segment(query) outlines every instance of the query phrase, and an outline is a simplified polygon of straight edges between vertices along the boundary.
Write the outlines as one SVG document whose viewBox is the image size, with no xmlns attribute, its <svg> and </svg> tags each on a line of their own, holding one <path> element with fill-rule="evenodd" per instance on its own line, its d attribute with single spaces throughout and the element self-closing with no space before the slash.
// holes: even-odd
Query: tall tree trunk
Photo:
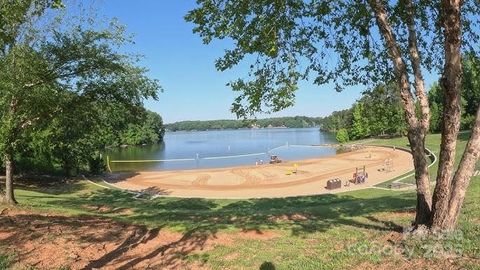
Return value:
<svg viewBox="0 0 480 270">
<path fill-rule="evenodd" d="M 457 138 L 460 126 L 461 110 L 461 77 L 462 73 L 461 54 L 461 1 L 442 0 L 442 9 L 444 29 L 444 49 L 445 59 L 444 70 L 441 80 L 441 86 L 444 96 L 443 128 L 442 133 L 441 149 L 439 159 L 439 166 L 436 178 L 437 182 L 433 196 L 433 206 L 432 227 L 439 229 L 450 226 L 443 225 L 448 218 L 450 195 L 451 197 L 451 185 L 454 172 L 454 166 L 456 150 Z"/>
<path fill-rule="evenodd" d="M 425 151 L 425 136 L 428 129 L 429 109 L 425 104 L 428 104 L 424 91 L 423 79 L 421 75 L 418 51 L 416 44 L 416 39 L 413 27 L 410 27 L 409 48 L 410 57 L 412 61 L 412 65 L 415 71 L 415 84 L 416 94 L 421 102 L 422 115 L 422 119 L 419 120 L 416 114 L 416 109 L 413 96 L 411 92 L 406 65 L 402 55 L 400 47 L 397 42 L 388 18 L 387 13 L 382 1 L 378 0 L 370 0 L 369 3 L 375 15 L 377 25 L 384 40 L 387 46 L 388 52 L 393 64 L 395 76 L 400 89 L 401 98 L 405 113 L 405 117 L 408 127 L 408 137 L 414 161 L 416 182 L 417 186 L 417 207 L 416 212 L 415 225 L 419 225 L 424 224 L 429 225 L 431 218 L 431 207 L 432 207 L 427 157 Z"/>
<path fill-rule="evenodd" d="M 0 203 L 5 203 L 6 201 L 5 191 L 4 191 L 2 187 L 0 187 Z"/>
<path fill-rule="evenodd" d="M 415 175 L 417 190 L 417 196 L 416 215 L 414 223 L 416 226 L 421 225 L 429 225 L 431 218 L 431 214 L 432 201 L 430 189 L 430 182 L 428 170 L 428 163 L 425 151 L 424 137 L 419 134 L 412 134 L 412 131 L 409 130 L 408 137 L 412 151 L 414 163 L 415 171 Z"/>
<path fill-rule="evenodd" d="M 479 107 L 471 136 L 464 152 L 460 163 L 452 182 L 452 193 L 449 202 L 449 211 L 446 219 L 441 223 L 433 224 L 445 230 L 451 230 L 456 226 L 465 195 L 479 157 L 480 151 L 480 107 Z"/>
<path fill-rule="evenodd" d="M 70 160 L 64 160 L 63 163 L 63 167 L 64 173 L 66 177 L 71 177 L 72 175 L 72 166 L 70 162 L 68 161 Z"/>
<path fill-rule="evenodd" d="M 456 226 L 459 216 L 461 207 L 474 170 L 480 154 L 480 106 L 477 111 L 477 115 L 471 136 L 464 152 L 458 168 L 453 178 L 451 185 L 451 190 L 449 194 L 449 200 L 444 204 L 448 205 L 445 208 L 437 209 L 435 214 L 435 218 L 432 226 L 432 230 L 437 231 L 446 231 L 453 230 Z"/>
<path fill-rule="evenodd" d="M 11 204 L 15 204 L 17 203 L 16 199 L 15 201 L 13 181 L 14 182 L 13 170 L 12 155 L 7 153 L 4 157 L 5 158 L 6 178 L 6 182 L 5 197 L 4 199 L 5 203 Z"/>
<path fill-rule="evenodd" d="M 425 140 L 430 124 L 430 111 L 428 99 L 425 90 L 423 75 L 421 69 L 421 63 L 420 54 L 418 49 L 415 22 L 415 15 L 413 3 L 411 0 L 405 2 L 408 15 L 406 22 L 408 29 L 408 47 L 409 57 L 413 71 L 415 92 L 420 108 L 420 118 L 418 122 L 418 128 L 415 130 L 416 134 L 409 135 L 409 140 L 413 154 L 414 159 L 415 175 L 417 190 L 417 208 L 415 220 L 416 225 L 424 224 L 429 225 L 431 218 L 431 209 L 432 205 L 430 189 L 430 179 L 428 169 L 428 164 L 427 157 L 425 153 Z"/>
</svg>

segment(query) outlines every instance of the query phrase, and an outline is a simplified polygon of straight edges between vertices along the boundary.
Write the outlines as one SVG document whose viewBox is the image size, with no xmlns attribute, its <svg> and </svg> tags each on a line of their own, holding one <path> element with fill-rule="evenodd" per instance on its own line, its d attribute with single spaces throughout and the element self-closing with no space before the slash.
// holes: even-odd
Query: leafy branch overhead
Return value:
<svg viewBox="0 0 480 270">
<path fill-rule="evenodd" d="M 239 93 L 233 105 L 233 111 L 243 117 L 264 111 L 277 111 L 293 105 L 298 82 L 302 80 L 311 80 L 318 84 L 334 83 L 336 91 L 340 91 L 346 86 L 360 84 L 372 87 L 380 83 L 388 83 L 394 79 L 393 67 L 381 36 L 378 32 L 373 9 L 368 1 L 339 1 L 267 0 L 252 1 L 244 0 L 233 1 L 227 0 L 197 0 L 198 7 L 186 14 L 186 20 L 195 23 L 193 31 L 201 36 L 204 42 L 208 44 L 215 39 L 226 39 L 231 41 L 233 45 L 216 63 L 216 68 L 221 71 L 232 68 L 243 61 L 248 62 L 251 70 L 247 76 L 230 83 L 233 90 Z M 416 39 L 421 56 L 421 65 L 430 70 L 439 70 L 443 62 L 442 48 L 443 44 L 441 24 L 438 17 L 440 5 L 435 1 L 418 1 L 412 14 L 406 13 L 408 1 L 398 1 L 387 7 L 389 19 L 401 50 L 408 52 L 409 38 L 407 26 L 409 18 L 414 17 L 417 32 Z M 478 20 L 473 17 L 472 21 L 465 21 L 463 35 L 471 41 L 478 40 L 478 34 L 474 30 Z M 478 14 L 479 6 L 475 2 L 465 1 L 464 9 L 466 16 Z M 479 50 L 473 43 L 464 42 L 464 50 L 472 51 Z"/>
<path fill-rule="evenodd" d="M 455 227 L 459 213 L 474 166 L 480 154 L 480 109 L 478 105 L 471 136 L 458 170 L 454 172 L 456 142 L 461 121 L 462 54 L 477 55 L 479 51 L 480 3 L 476 1 L 422 1 L 404 0 L 394 1 L 372 0 L 353 1 L 293 0 L 261 0 L 257 1 L 241 0 L 197 0 L 198 6 L 186 15 L 186 20 L 195 23 L 194 31 L 200 35 L 206 44 L 215 39 L 229 39 L 234 45 L 216 64 L 218 70 L 229 69 L 243 61 L 251 61 L 249 77 L 232 83 L 232 88 L 239 93 L 233 104 L 232 110 L 240 117 L 246 117 L 259 112 L 277 111 L 292 105 L 300 80 L 312 80 L 317 84 L 334 83 L 338 92 L 346 86 L 361 85 L 371 87 L 381 84 L 395 83 L 398 88 L 414 164 L 417 190 L 417 208 L 414 226 L 425 225 L 435 230 L 448 230 Z M 426 69 L 441 74 L 440 85 L 443 93 L 442 140 L 435 190 L 432 195 L 427 158 L 425 151 L 425 139 L 430 127 L 431 113 L 422 72 Z M 363 104 L 359 103 L 353 113 L 355 138 L 369 133 L 362 118 Z"/>
</svg>

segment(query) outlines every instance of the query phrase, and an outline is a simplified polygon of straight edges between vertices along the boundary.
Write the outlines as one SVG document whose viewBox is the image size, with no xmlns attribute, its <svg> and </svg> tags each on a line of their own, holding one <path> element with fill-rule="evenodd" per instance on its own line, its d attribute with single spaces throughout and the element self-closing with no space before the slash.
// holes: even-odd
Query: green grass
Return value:
<svg viewBox="0 0 480 270">
<path fill-rule="evenodd" d="M 152 200 L 142 199 L 134 199 L 132 194 L 119 190 L 98 188 L 86 182 L 82 182 L 83 189 L 79 192 L 57 195 L 48 194 L 37 191 L 18 190 L 17 195 L 21 204 L 32 208 L 50 211 L 60 211 L 66 214 L 100 214 L 91 209 L 108 208 L 102 211 L 102 215 L 133 223 L 142 224 L 152 227 L 162 226 L 179 231 L 186 231 L 199 226 L 214 230 L 225 229 L 290 229 L 296 233 L 315 231 L 323 231 L 336 224 L 356 225 L 355 217 L 394 209 L 401 210 L 412 207 L 416 199 L 411 192 L 396 192 L 380 190 L 365 190 L 332 195 L 296 197 L 287 198 L 236 200 L 220 200 L 176 198 L 159 198 Z M 313 222 L 269 222 L 272 216 L 291 215 L 296 214 L 308 215 Z M 125 209 L 131 210 L 128 214 L 123 214 Z"/>
<path fill-rule="evenodd" d="M 410 224 L 412 215 L 401 214 L 408 210 L 413 210 L 415 205 L 415 191 L 394 191 L 374 189 L 367 189 L 339 194 L 288 198 L 267 199 L 228 200 L 188 199 L 180 198 L 134 199 L 132 194 L 116 189 L 101 188 L 84 180 L 59 187 L 27 190 L 19 189 L 16 193 L 22 208 L 27 208 L 37 211 L 49 211 L 73 216 L 78 215 L 89 215 L 102 216 L 129 223 L 145 225 L 149 227 L 163 228 L 187 234 L 201 233 L 208 235 L 214 235 L 219 232 L 229 233 L 252 230 L 257 232 L 272 231 L 279 236 L 268 240 L 254 239 L 239 239 L 230 245 L 216 245 L 214 249 L 198 253 L 184 255 L 187 261 L 204 263 L 212 269 L 272 269 L 272 265 L 277 269 L 342 269 L 365 264 L 374 267 L 379 264 L 386 263 L 393 265 L 404 263 L 406 259 L 411 259 L 405 254 L 390 254 L 383 252 L 368 252 L 364 254 L 356 254 L 359 249 L 373 250 L 379 245 L 385 245 L 385 241 L 379 241 L 393 231 L 397 231 Z M 462 237 L 445 243 L 455 247 L 460 246 L 464 258 L 480 258 L 480 178 L 475 176 L 472 180 L 464 206 L 459 227 L 463 233 Z M 424 242 L 404 241 L 402 246 L 412 248 L 412 258 L 423 258 L 426 252 Z M 440 135 L 429 135 L 426 146 L 438 155 Z M 387 144 L 405 147 L 408 143 L 404 137 L 386 140 L 375 140 L 375 144 Z M 463 133 L 458 146 L 457 157 L 459 157 L 467 141 Z M 464 261 L 459 261 L 461 267 L 473 269 L 477 265 Z M 431 170 L 432 177 L 437 167 L 433 166 Z M 0 254 L 0 264 L 6 260 Z M 306 218 L 294 218 L 300 216 Z"/>
<path fill-rule="evenodd" d="M 368 143 L 370 144 L 389 145 L 406 148 L 408 149 L 409 147 L 408 139 L 405 137 L 398 137 L 400 138 L 386 139 L 376 139 Z M 432 134 L 427 136 L 426 141 L 426 147 L 430 150 L 436 155 L 438 159 L 440 153 L 439 148 L 441 141 L 441 134 Z M 457 144 L 456 153 L 457 158 L 455 163 L 458 164 L 461 156 L 470 136 L 470 132 L 461 132 L 459 135 Z M 438 160 L 434 165 L 430 167 L 429 171 L 430 175 L 430 180 L 433 181 L 435 180 L 437 169 L 438 171 Z M 401 182 L 415 184 L 415 179 L 413 175 L 412 176 L 402 180 Z M 400 177 L 391 180 L 383 183 L 377 186 L 386 187 L 394 181 Z"/>
<path fill-rule="evenodd" d="M 14 261 L 14 257 L 16 257 L 12 254 L 2 253 L 0 253 L 0 269 L 8 269 L 8 268 Z"/>
</svg>

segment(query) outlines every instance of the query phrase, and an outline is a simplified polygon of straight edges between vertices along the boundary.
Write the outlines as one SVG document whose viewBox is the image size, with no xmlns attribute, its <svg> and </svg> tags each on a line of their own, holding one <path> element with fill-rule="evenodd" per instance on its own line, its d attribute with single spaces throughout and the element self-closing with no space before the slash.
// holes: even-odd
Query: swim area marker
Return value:
<svg viewBox="0 0 480 270">
<path fill-rule="evenodd" d="M 246 157 L 253 156 L 266 155 L 269 153 L 265 152 L 261 152 L 263 153 L 259 153 L 245 154 L 240 155 L 222 156 L 212 157 L 198 158 L 200 159 L 207 160 L 224 159 L 233 158 Z"/>
<path fill-rule="evenodd" d="M 109 162 L 114 163 L 135 163 L 152 162 L 172 162 L 189 161 L 194 161 L 197 159 L 193 159 L 193 158 L 191 159 L 174 159 L 156 160 L 113 160 Z"/>
</svg>

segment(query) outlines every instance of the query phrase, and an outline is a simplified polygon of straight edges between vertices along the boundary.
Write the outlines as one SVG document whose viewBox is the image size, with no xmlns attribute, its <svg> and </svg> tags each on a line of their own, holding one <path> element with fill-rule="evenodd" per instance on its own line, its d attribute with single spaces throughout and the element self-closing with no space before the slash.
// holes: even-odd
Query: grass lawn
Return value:
<svg viewBox="0 0 480 270">
<path fill-rule="evenodd" d="M 45 188 L 18 189 L 16 193 L 20 204 L 19 209 L 34 212 L 50 212 L 71 217 L 84 216 L 105 217 L 128 224 L 143 225 L 151 229 L 158 228 L 182 234 L 186 237 L 199 234 L 214 238 L 219 234 L 237 235 L 241 232 L 253 232 L 260 237 L 237 237 L 235 241 L 226 243 L 220 241 L 208 249 L 177 255 L 186 263 L 212 269 L 344 269 L 348 268 L 373 269 L 381 266 L 385 269 L 396 268 L 412 268 L 428 269 L 438 266 L 447 269 L 480 269 L 480 177 L 474 177 L 472 181 L 463 210 L 459 227 L 462 235 L 445 239 L 427 239 L 423 241 L 402 238 L 402 228 L 408 226 L 412 220 L 415 203 L 415 191 L 396 191 L 369 189 L 339 194 L 276 199 L 220 200 L 168 198 L 146 199 L 134 199 L 131 194 L 119 190 L 102 188 L 84 181 L 79 181 L 55 187 Z M 438 156 L 440 140 L 440 135 L 430 135 L 427 140 L 427 147 Z M 385 144 L 405 147 L 407 143 L 405 137 L 385 140 L 375 140 L 375 144 Z M 15 255 L 4 251 L 0 256 L 0 269 L 15 260 Z M 469 134 L 462 134 L 459 140 L 457 157 L 461 154 Z M 443 252 L 460 255 L 457 259 L 445 259 Z M 437 169 L 436 165 L 431 168 L 432 177 Z"/>
<path fill-rule="evenodd" d="M 370 142 L 370 144 L 391 145 L 405 148 L 409 149 L 409 143 L 407 137 L 399 137 L 401 138 L 385 139 L 376 139 Z M 432 134 L 427 136 L 426 143 L 426 147 L 435 154 L 438 159 L 439 155 L 439 148 L 441 141 L 441 134 Z M 463 132 L 459 134 L 457 147 L 456 154 L 458 158 L 456 160 L 456 164 L 458 164 L 461 156 L 470 136 L 470 132 Z M 438 160 L 437 162 L 431 166 L 429 170 L 431 182 L 435 180 L 437 170 L 438 170 Z M 413 175 L 409 177 L 400 181 L 402 182 L 415 184 L 415 179 Z M 397 178 L 390 181 L 385 182 L 378 185 L 380 187 L 387 187 L 394 181 L 399 178 L 402 178 L 403 176 Z"/>
</svg>

